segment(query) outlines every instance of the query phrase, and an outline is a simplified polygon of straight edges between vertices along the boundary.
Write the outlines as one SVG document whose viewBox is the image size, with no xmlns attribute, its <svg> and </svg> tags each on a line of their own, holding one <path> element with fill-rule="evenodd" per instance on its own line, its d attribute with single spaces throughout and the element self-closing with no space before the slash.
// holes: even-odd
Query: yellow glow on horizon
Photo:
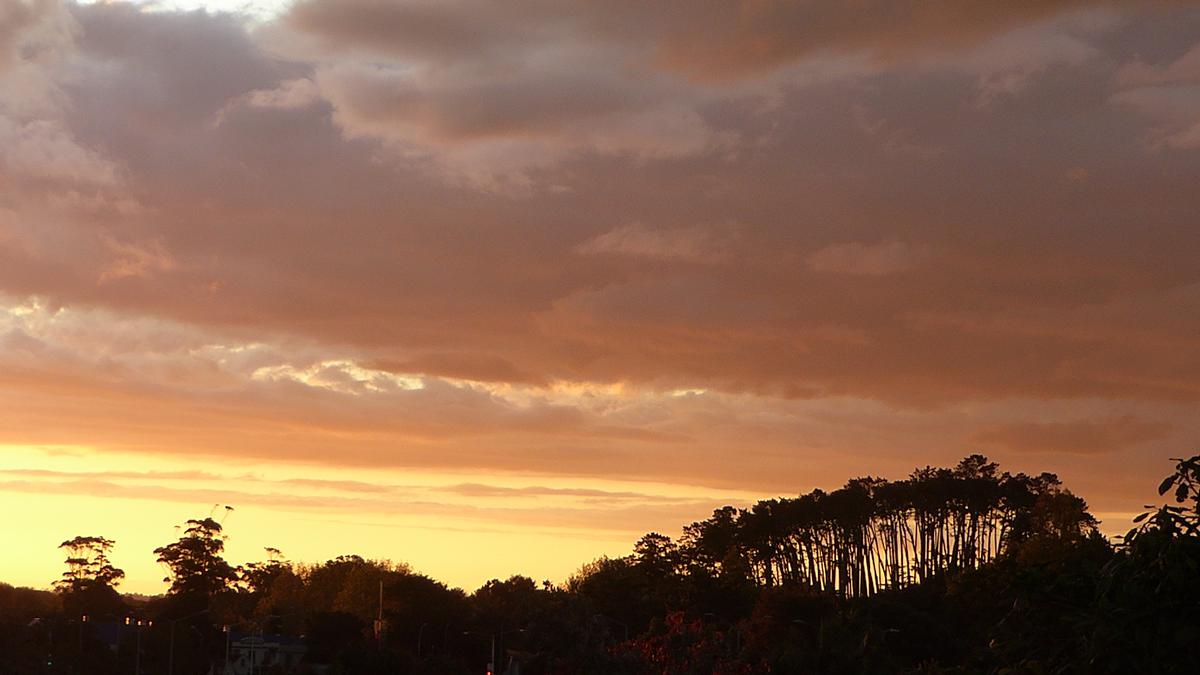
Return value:
<svg viewBox="0 0 1200 675">
<path fill-rule="evenodd" d="M 178 538 L 178 526 L 188 519 L 213 515 L 224 522 L 228 537 L 226 557 L 233 565 L 264 559 L 263 547 L 276 547 L 296 563 L 318 563 L 346 553 L 407 563 L 418 572 L 470 592 L 489 579 L 521 574 L 561 583 L 581 565 L 601 556 L 626 556 L 643 530 L 628 523 L 606 523 L 605 510 L 644 499 L 682 500 L 683 508 L 651 527 L 674 537 L 685 523 L 708 516 L 708 508 L 731 502 L 741 506 L 768 495 L 737 493 L 716 496 L 708 489 L 681 485 L 488 472 L 379 470 L 202 458 L 160 458 L 70 446 L 0 446 L 0 507 L 5 515 L 0 535 L 7 543 L 0 581 L 47 589 L 63 568 L 58 544 L 77 535 L 102 535 L 118 541 L 112 559 L 128 573 L 122 591 L 153 594 L 166 590 L 152 550 Z M 1106 536 L 1123 535 L 1134 513 L 1096 512 Z M 557 508 L 569 515 L 560 522 L 545 516 Z M 615 494 L 616 506 L 596 497 Z M 582 513 L 588 516 L 578 523 L 571 519 Z"/>
<path fill-rule="evenodd" d="M 152 549 L 174 541 L 184 520 L 210 515 L 224 520 L 228 537 L 226 557 L 233 565 L 263 559 L 265 546 L 279 547 L 294 562 L 317 563 L 346 553 L 407 563 L 416 571 L 470 592 L 488 579 L 520 574 L 561 583 L 581 565 L 601 556 L 624 556 L 643 532 L 631 525 L 605 522 L 605 509 L 613 506 L 594 495 L 615 494 L 621 503 L 638 504 L 640 498 L 682 500 L 696 520 L 708 514 L 691 501 L 720 505 L 736 494 L 720 498 L 699 487 L 595 479 L 454 471 L 390 471 L 199 458 L 165 459 L 84 448 L 0 445 L 0 506 L 7 515 L 0 536 L 13 543 L 5 553 L 4 583 L 48 588 L 63 567 L 59 543 L 77 535 L 101 535 L 117 540 L 113 561 L 128 573 L 122 591 L 152 594 L 164 591 L 163 571 L 155 561 Z M 684 521 L 662 523 L 674 535 Z M 551 517 L 556 507 L 566 514 L 560 523 Z M 386 509 L 393 495 L 401 507 Z M 574 523 L 579 513 L 592 525 Z M 415 504 L 413 513 L 405 512 L 404 503 Z"/>
</svg>

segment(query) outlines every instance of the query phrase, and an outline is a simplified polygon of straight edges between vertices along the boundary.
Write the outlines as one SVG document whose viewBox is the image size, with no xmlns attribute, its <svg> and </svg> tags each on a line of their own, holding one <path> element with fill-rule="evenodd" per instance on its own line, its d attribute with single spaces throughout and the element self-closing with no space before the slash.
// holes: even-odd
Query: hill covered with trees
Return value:
<svg viewBox="0 0 1200 675">
<path fill-rule="evenodd" d="M 678 540 L 653 532 L 636 541 L 631 555 L 588 562 L 561 587 L 522 576 L 491 581 L 468 595 L 400 564 L 346 555 L 315 565 L 292 563 L 268 547 L 264 561 L 235 566 L 225 560 L 223 525 L 210 517 L 187 522 L 179 539 L 153 551 L 171 583 L 167 595 L 153 598 L 122 596 L 117 589 L 124 574 L 109 561 L 114 541 L 91 534 L 63 542 L 65 570 L 51 593 L 0 585 L 0 673 L 239 673 L 230 644 L 302 644 L 295 662 L 264 662 L 263 673 L 483 673 L 494 656 L 497 672 L 670 674 L 827 673 L 1195 673 L 1200 639 L 1200 456 L 1180 461 L 1158 488 L 1171 501 L 1142 515 L 1116 544 L 1101 536 L 1085 502 L 1051 474 L 1009 474 L 977 454 L 950 468 L 920 468 L 904 479 L 855 478 L 838 490 L 761 501 L 746 510 L 727 506 L 684 528 Z"/>
</svg>

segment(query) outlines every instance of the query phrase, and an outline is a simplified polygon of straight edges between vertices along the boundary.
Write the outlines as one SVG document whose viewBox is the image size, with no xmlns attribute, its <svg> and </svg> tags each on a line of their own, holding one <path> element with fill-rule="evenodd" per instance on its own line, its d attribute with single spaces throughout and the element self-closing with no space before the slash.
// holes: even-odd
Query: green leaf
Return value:
<svg viewBox="0 0 1200 675">
<path fill-rule="evenodd" d="M 1142 522 L 1144 520 L 1150 515 L 1144 512 L 1133 519 L 1133 522 L 1136 523 Z"/>
</svg>

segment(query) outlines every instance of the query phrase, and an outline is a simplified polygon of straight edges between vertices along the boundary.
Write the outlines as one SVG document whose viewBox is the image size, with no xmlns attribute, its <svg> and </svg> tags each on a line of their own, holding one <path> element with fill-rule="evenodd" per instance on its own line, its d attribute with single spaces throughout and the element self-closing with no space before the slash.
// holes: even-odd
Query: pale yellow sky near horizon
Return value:
<svg viewBox="0 0 1200 675">
<path fill-rule="evenodd" d="M 285 558 L 297 563 L 318 563 L 342 554 L 407 563 L 417 572 L 470 592 L 490 579 L 520 574 L 561 584 L 582 565 L 601 556 L 629 555 L 634 540 L 652 529 L 676 537 L 683 525 L 727 503 L 743 507 L 769 495 L 739 494 L 677 485 L 526 475 L 346 470 L 323 467 L 212 461 L 158 462 L 143 456 L 110 454 L 100 458 L 83 448 L 23 448 L 0 445 L 0 508 L 6 516 L 0 535 L 6 543 L 0 582 L 47 590 L 64 568 L 59 543 L 78 535 L 98 535 L 117 540 L 112 561 L 128 574 L 120 590 L 151 595 L 164 592 L 163 569 L 154 560 L 153 549 L 175 540 L 185 519 L 212 516 L 223 522 L 228 536 L 226 558 L 235 565 L 266 559 L 265 546 L 281 549 Z M 630 504 L 653 503 L 651 517 L 611 522 L 594 503 L 599 495 L 614 496 Z M 1133 513 L 1097 513 L 1107 535 L 1123 533 Z M 512 491 L 536 485 L 539 496 L 502 495 L 481 497 L 484 485 Z M 557 517 L 546 517 L 548 493 L 553 506 L 568 510 Z M 403 504 L 419 496 L 411 514 Z M 642 531 L 634 523 L 658 524 Z M 664 498 L 673 508 L 661 509 Z"/>
<path fill-rule="evenodd" d="M 7 514 L 0 535 L 6 542 L 0 582 L 47 589 L 64 567 L 58 544 L 77 535 L 98 535 L 117 540 L 113 562 L 128 573 L 121 590 L 154 595 L 167 587 L 152 551 L 180 536 L 176 527 L 188 519 L 212 516 L 223 522 L 228 536 L 226 556 L 234 565 L 265 559 L 264 547 L 280 548 L 289 561 L 315 564 L 343 554 L 408 563 L 416 571 L 469 592 L 488 580 L 520 574 L 561 583 L 578 567 L 598 557 L 627 555 L 641 533 L 627 519 L 609 524 L 603 508 L 587 511 L 589 502 L 612 497 L 623 502 L 622 509 L 649 502 L 654 513 L 647 521 L 675 526 L 662 516 L 664 498 L 680 515 L 692 509 L 702 518 L 707 504 L 745 503 L 750 496 L 710 490 L 648 483 L 470 472 L 386 471 L 228 461 L 161 462 L 142 456 L 107 453 L 101 458 L 83 448 L 24 448 L 0 445 L 0 508 Z M 539 496 L 479 495 L 489 486 L 505 492 L 534 486 Z"/>
</svg>

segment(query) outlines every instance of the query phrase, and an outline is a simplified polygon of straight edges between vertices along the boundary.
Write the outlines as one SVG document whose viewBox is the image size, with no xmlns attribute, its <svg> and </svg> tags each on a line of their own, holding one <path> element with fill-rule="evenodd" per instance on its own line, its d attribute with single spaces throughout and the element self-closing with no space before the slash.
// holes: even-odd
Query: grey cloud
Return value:
<svg viewBox="0 0 1200 675">
<path fill-rule="evenodd" d="M 610 254 L 657 259 L 704 263 L 714 263 L 724 261 L 736 247 L 736 226 L 701 226 L 686 228 L 654 228 L 636 222 L 613 229 L 581 243 L 576 249 L 581 254 Z"/>
<path fill-rule="evenodd" d="M 886 241 L 872 244 L 865 244 L 857 242 L 836 244 L 820 249 L 806 258 L 807 264 L 813 271 L 872 276 L 886 275 L 904 271 L 913 267 L 929 255 L 920 247 L 914 247 L 900 241 Z"/>
<path fill-rule="evenodd" d="M 42 60 L 68 43 L 75 27 L 61 0 L 8 0 L 0 5 L 0 73 L 22 62 L 36 62 Z"/>
<path fill-rule="evenodd" d="M 1166 436 L 1171 429 L 1170 425 L 1159 422 L 1145 420 L 1129 415 L 1105 420 L 1082 420 L 1015 423 L 979 432 L 974 438 L 978 442 L 1001 446 L 1016 452 L 1054 452 L 1089 455 L 1099 453 L 1111 453 L 1137 444 L 1160 439 Z"/>
</svg>

